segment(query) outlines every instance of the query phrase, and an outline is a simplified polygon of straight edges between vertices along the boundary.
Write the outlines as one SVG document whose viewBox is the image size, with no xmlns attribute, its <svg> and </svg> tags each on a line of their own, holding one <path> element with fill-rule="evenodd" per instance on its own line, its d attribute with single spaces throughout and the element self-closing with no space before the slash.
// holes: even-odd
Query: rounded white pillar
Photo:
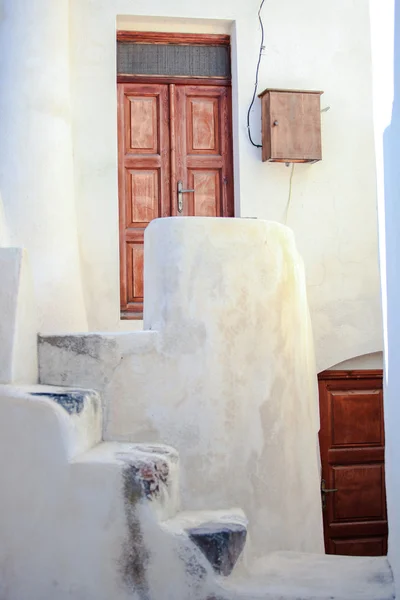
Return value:
<svg viewBox="0 0 400 600">
<path fill-rule="evenodd" d="M 145 231 L 145 285 L 144 328 L 158 333 L 157 352 L 144 358 L 141 373 L 138 355 L 124 361 L 124 370 L 118 370 L 119 384 L 108 385 L 113 432 L 118 436 L 131 427 L 131 439 L 162 440 L 181 452 L 182 498 L 184 507 L 196 508 L 240 506 L 249 518 L 250 557 L 281 549 L 310 552 L 323 552 L 319 461 L 317 443 L 319 424 L 316 368 L 304 270 L 291 230 L 277 223 L 250 219 L 180 217 L 154 220 Z M 124 396 L 124 389 L 137 391 L 134 403 L 129 392 Z"/>
<path fill-rule="evenodd" d="M 40 331 L 45 332 L 87 330 L 87 320 L 82 285 L 74 195 L 69 76 L 69 0 L 3 0 L 0 8 L 0 188 L 9 245 L 27 247 L 33 271 L 36 301 L 39 311 Z"/>
</svg>

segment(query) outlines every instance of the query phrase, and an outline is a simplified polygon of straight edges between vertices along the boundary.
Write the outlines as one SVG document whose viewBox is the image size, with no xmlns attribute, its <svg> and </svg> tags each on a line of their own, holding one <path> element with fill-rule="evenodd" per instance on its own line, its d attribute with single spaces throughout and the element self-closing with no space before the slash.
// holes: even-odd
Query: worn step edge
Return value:
<svg viewBox="0 0 400 600">
<path fill-rule="evenodd" d="M 248 523 L 248 520 L 243 510 L 239 508 L 230 508 L 232 509 L 209 510 L 187 511 L 182 511 L 173 518 L 166 520 L 163 526 L 171 531 L 178 533 L 188 529 L 203 525 L 208 522 L 220 522 L 221 524 L 232 523 L 241 524 L 247 527 Z"/>
<path fill-rule="evenodd" d="M 181 513 L 163 524 L 163 528 L 176 535 L 186 535 L 198 547 L 209 562 L 217 574 L 226 576 L 230 575 L 246 543 L 248 521 L 242 509 L 231 509 L 229 510 L 207 511 L 191 511 Z"/>
<path fill-rule="evenodd" d="M 178 452 L 172 447 L 161 444 L 148 444 L 117 442 L 102 442 L 73 461 L 72 466 L 102 464 L 115 465 L 115 468 L 120 469 L 126 485 L 132 485 L 132 492 L 136 493 L 134 487 L 139 485 L 142 498 L 150 502 L 159 520 L 163 521 L 171 518 L 176 515 L 180 507 L 179 460 Z"/>
<path fill-rule="evenodd" d="M 27 409 L 34 409 L 35 401 L 40 401 L 51 410 L 58 414 L 68 433 L 65 437 L 67 460 L 71 460 L 100 442 L 102 435 L 102 412 L 100 396 L 96 391 L 89 389 L 54 386 L 36 384 L 34 385 L 1 386 L 2 391 L 10 398 L 19 398 L 19 401 L 25 401 Z"/>
</svg>

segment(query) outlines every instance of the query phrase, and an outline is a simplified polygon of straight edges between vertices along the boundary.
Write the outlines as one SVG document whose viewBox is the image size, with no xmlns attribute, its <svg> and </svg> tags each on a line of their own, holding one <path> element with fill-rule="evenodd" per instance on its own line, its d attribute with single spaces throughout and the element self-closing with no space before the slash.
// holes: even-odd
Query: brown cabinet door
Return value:
<svg viewBox="0 0 400 600">
<path fill-rule="evenodd" d="M 160 84 L 144 83 L 119 83 L 118 89 L 119 204 L 120 208 L 120 270 L 121 318 L 141 318 L 143 309 L 143 256 L 144 230 L 153 218 L 181 215 L 186 216 L 233 216 L 232 140 L 231 135 L 231 90 L 229 86 Z M 194 189 L 182 194 L 182 212 L 178 210 L 178 181 L 184 190 Z"/>
<path fill-rule="evenodd" d="M 270 143 L 264 144 L 263 153 L 263 160 L 268 160 L 268 154 L 274 159 L 297 162 L 303 160 L 318 160 L 322 159 L 321 140 L 320 93 L 301 93 L 270 91 L 263 105 L 263 121 L 270 131 L 265 133 Z"/>
<path fill-rule="evenodd" d="M 384 436 L 382 372 L 338 372 L 332 371 L 323 373 L 319 377 L 320 414 L 321 420 L 320 441 L 322 465 L 322 477 L 328 490 L 337 490 L 323 494 L 323 507 L 325 546 L 327 553 L 332 554 L 372 556 L 387 554 L 387 522 L 385 488 L 384 455 Z"/>
</svg>

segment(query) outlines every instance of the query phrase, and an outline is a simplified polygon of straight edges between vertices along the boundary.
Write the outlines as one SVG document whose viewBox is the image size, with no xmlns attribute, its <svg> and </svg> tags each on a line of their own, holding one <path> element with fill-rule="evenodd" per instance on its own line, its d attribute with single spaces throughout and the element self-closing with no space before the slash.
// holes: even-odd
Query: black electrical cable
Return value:
<svg viewBox="0 0 400 600">
<path fill-rule="evenodd" d="M 251 135 L 250 124 L 250 115 L 252 107 L 253 107 L 257 91 L 258 84 L 259 70 L 260 65 L 262 56 L 262 52 L 264 48 L 264 29 L 263 22 L 261 16 L 261 11 L 265 0 L 262 0 L 258 12 L 258 16 L 260 24 L 261 30 L 261 41 L 259 53 L 258 61 L 256 69 L 256 74 L 254 91 L 252 100 L 249 107 L 247 115 L 247 127 L 249 139 L 252 145 L 258 148 L 262 148 L 262 145 L 256 144 L 253 140 Z"/>
</svg>

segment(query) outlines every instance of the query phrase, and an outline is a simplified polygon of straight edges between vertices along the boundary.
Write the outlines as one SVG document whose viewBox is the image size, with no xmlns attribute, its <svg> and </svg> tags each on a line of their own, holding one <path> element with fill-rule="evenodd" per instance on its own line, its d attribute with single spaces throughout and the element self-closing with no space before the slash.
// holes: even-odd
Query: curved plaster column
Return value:
<svg viewBox="0 0 400 600">
<path fill-rule="evenodd" d="M 158 333 L 157 352 L 126 357 L 113 382 L 107 388 L 114 438 L 131 429 L 130 439 L 162 440 L 180 451 L 182 479 L 182 498 L 184 507 L 200 509 L 240 506 L 249 518 L 250 557 L 281 549 L 309 552 L 323 552 L 319 460 L 316 441 L 319 428 L 315 359 L 303 264 L 290 229 L 277 223 L 258 220 L 178 217 L 153 220 L 145 232 L 144 298 L 144 328 Z M 133 403 L 131 389 L 137 390 Z"/>
<path fill-rule="evenodd" d="M 3 201 L 5 217 L 10 245 L 27 247 L 32 265 L 36 299 L 39 310 L 40 330 L 46 332 L 87 330 L 87 322 L 82 285 L 74 196 L 69 79 L 69 0 L 1 0 L 0 8 L 0 195 Z"/>
</svg>

